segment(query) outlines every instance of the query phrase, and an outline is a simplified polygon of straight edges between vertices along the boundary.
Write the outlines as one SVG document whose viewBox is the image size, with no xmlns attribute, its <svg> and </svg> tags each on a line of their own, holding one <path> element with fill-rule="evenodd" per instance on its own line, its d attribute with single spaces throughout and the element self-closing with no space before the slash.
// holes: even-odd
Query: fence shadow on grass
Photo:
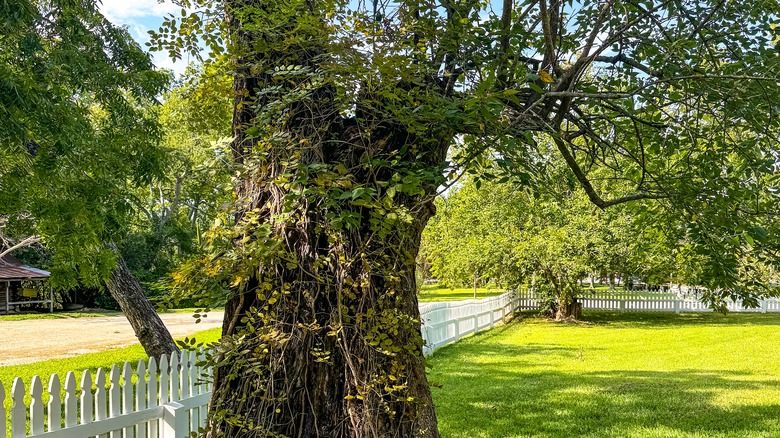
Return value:
<svg viewBox="0 0 780 438">
<path fill-rule="evenodd" d="M 725 314 L 715 313 L 682 313 L 678 314 L 654 312 L 624 312 L 602 311 L 584 311 L 584 323 L 618 325 L 629 324 L 633 327 L 652 328 L 667 328 L 694 325 L 699 326 L 705 325 L 731 326 L 758 325 L 773 325 L 780 326 L 780 313 L 729 313 Z"/>
</svg>

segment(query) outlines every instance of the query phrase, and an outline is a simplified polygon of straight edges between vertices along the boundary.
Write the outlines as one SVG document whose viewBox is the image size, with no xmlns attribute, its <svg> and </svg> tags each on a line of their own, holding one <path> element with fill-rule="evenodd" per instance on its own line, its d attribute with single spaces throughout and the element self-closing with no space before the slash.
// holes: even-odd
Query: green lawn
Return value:
<svg viewBox="0 0 780 438">
<path fill-rule="evenodd" d="M 89 309 L 86 310 L 66 312 L 56 311 L 53 313 L 28 313 L 20 314 L 0 315 L 0 322 L 5 321 L 14 321 L 40 319 L 57 319 L 72 318 L 95 317 L 118 316 L 122 316 L 122 313 L 118 311 L 99 309 Z M 158 313 L 164 314 L 169 313 L 185 313 L 194 314 L 197 308 L 179 308 L 177 309 L 168 309 L 158 310 Z M 212 311 L 220 311 L 223 309 L 212 309 Z"/>
<path fill-rule="evenodd" d="M 474 299 L 474 288 L 451 288 L 435 285 L 423 285 L 418 295 L 419 302 L 453 301 L 470 299 Z M 493 288 L 477 288 L 477 299 L 481 299 L 502 294 L 506 290 L 501 288 L 491 287 Z"/>
<path fill-rule="evenodd" d="M 429 380 L 431 384 L 443 438 L 512 437 L 780 437 L 780 351 L 775 340 L 780 338 L 780 314 L 659 314 L 590 312 L 582 324 L 560 324 L 531 316 L 466 339 L 437 351 L 430 360 Z M 33 375 L 47 376 L 54 371 L 93 369 L 144 357 L 141 347 L 130 347 L 111 351 L 18 366 L 0 367 L 0 379 L 9 391 L 11 379 L 19 374 L 27 383 Z M 199 333 L 197 339 L 208 342 L 217 339 L 219 328 Z"/>
<path fill-rule="evenodd" d="M 91 309 L 87 311 L 57 312 L 51 313 L 28 313 L 18 314 L 0 315 L 0 322 L 5 321 L 15 321 L 39 319 L 59 319 L 70 318 L 93 317 L 120 316 L 121 312 L 98 309 L 93 310 Z"/>
<path fill-rule="evenodd" d="M 442 436 L 450 438 L 509 437 L 780 437 L 780 350 L 776 342 L 780 337 L 780 315 L 774 314 L 655 314 L 592 312 L 585 315 L 591 322 L 580 324 L 561 324 L 531 317 L 469 338 L 437 351 L 430 361 L 429 379 L 432 385 Z"/>
</svg>

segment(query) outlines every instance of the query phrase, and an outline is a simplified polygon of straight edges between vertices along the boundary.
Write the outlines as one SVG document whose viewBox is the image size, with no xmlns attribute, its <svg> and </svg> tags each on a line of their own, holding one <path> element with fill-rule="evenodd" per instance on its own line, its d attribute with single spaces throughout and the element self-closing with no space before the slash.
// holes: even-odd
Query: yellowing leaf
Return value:
<svg viewBox="0 0 780 438">
<path fill-rule="evenodd" d="M 542 81 L 546 83 L 550 84 L 555 82 L 555 80 L 548 72 L 544 70 L 540 70 L 539 72 L 539 76 Z"/>
</svg>

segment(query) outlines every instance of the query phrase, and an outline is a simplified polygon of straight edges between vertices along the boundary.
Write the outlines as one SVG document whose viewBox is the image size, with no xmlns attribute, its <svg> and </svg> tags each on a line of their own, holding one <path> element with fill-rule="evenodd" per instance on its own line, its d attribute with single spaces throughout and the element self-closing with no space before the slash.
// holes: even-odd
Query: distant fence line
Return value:
<svg viewBox="0 0 780 438">
<path fill-rule="evenodd" d="M 577 302 L 581 303 L 583 310 L 639 311 L 658 312 L 711 312 L 712 308 L 698 300 L 699 294 L 667 291 L 590 291 L 586 290 L 577 296 Z M 759 307 L 755 308 L 744 306 L 741 301 L 726 300 L 726 307 L 730 312 L 741 313 L 757 313 L 780 312 L 780 298 L 770 298 L 759 301 Z M 531 290 L 522 290 L 517 292 L 521 309 L 536 309 L 539 305 L 538 296 Z"/>
</svg>

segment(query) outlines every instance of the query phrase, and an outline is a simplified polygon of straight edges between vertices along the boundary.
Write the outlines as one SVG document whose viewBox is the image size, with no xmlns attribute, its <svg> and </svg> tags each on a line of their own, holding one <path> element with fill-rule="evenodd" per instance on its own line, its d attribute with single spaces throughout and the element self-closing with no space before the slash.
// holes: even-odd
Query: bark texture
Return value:
<svg viewBox="0 0 780 438">
<path fill-rule="evenodd" d="M 556 320 L 563 320 L 567 319 L 580 320 L 582 319 L 582 304 L 575 299 L 577 298 L 573 298 L 570 303 L 564 300 L 559 300 L 558 304 L 558 308 L 556 314 Z"/>
<path fill-rule="evenodd" d="M 237 230 L 231 257 L 241 257 L 239 271 L 250 267 L 226 306 L 221 350 L 215 368 L 210 437 L 438 437 L 436 417 L 425 372 L 414 267 L 423 228 L 434 213 L 433 201 L 440 180 L 421 181 L 414 189 L 391 191 L 397 176 L 440 170 L 453 133 L 436 126 L 423 133 L 415 132 L 383 108 L 383 97 L 365 89 L 351 115 L 344 115 L 331 80 L 320 81 L 319 62 L 327 62 L 327 34 L 299 26 L 298 17 L 316 14 L 316 2 L 300 3 L 300 10 L 292 13 L 280 3 L 239 1 L 228 6 L 228 15 L 241 47 L 257 47 L 261 40 L 263 49 L 252 51 L 236 60 L 233 157 L 245 171 L 237 191 Z M 249 29 L 246 6 L 251 3 L 252 14 L 284 18 Z M 304 73 L 282 79 L 270 72 L 285 66 L 302 67 Z M 403 92 L 425 84 L 392 84 Z"/>
<path fill-rule="evenodd" d="M 131 324 L 137 338 L 148 356 L 159 359 L 162 354 L 171 354 L 179 351 L 172 337 L 149 300 L 138 281 L 129 270 L 124 260 L 119 253 L 114 243 L 108 245 L 117 255 L 117 265 L 112 271 L 110 277 L 106 282 L 107 289 L 119 305 L 121 310 Z"/>
</svg>

